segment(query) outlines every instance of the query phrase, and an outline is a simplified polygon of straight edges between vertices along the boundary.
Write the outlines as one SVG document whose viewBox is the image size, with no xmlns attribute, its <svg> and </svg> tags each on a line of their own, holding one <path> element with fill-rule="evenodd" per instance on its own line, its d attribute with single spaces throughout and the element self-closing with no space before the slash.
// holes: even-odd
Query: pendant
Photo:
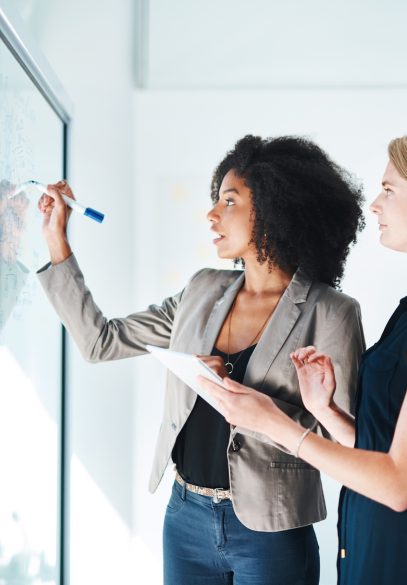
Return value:
<svg viewBox="0 0 407 585">
<path fill-rule="evenodd" d="M 233 371 L 233 364 L 229 362 L 228 361 L 225 365 L 225 367 L 229 374 L 231 374 Z"/>
</svg>

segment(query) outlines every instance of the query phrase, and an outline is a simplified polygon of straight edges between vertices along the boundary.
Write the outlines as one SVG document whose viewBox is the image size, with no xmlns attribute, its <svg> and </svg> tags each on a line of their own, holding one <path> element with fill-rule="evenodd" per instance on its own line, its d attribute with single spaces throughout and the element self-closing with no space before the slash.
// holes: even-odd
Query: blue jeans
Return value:
<svg viewBox="0 0 407 585">
<path fill-rule="evenodd" d="M 250 530 L 241 523 L 234 512 L 231 501 L 227 499 L 215 504 L 210 497 L 193 494 L 175 482 L 165 516 L 163 540 L 164 547 L 164 585 L 319 585 L 319 549 L 313 528 L 309 526 L 278 532 L 262 532 Z"/>
</svg>

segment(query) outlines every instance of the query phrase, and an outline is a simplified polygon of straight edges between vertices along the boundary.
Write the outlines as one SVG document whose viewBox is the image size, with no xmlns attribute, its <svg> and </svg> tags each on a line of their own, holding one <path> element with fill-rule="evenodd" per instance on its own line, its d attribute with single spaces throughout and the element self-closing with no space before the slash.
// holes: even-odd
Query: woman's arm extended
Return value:
<svg viewBox="0 0 407 585">
<path fill-rule="evenodd" d="M 377 452 L 345 447 L 341 445 L 335 444 L 313 434 L 306 438 L 300 448 L 300 456 L 307 462 L 348 487 L 399 512 L 407 510 L 407 453 L 405 447 L 407 443 L 407 399 L 405 398 L 401 409 L 392 444 L 389 453 Z"/>
<path fill-rule="evenodd" d="M 85 359 L 94 362 L 121 359 L 146 353 L 146 343 L 163 347 L 169 346 L 173 322 L 182 293 L 169 297 L 160 305 L 150 305 L 146 310 L 131 314 L 123 318 L 107 319 L 96 304 L 90 291 L 86 286 L 84 277 L 70 248 L 66 232 L 70 211 L 61 196 L 61 192 L 73 198 L 73 194 L 67 182 L 61 182 L 55 185 L 48 185 L 48 191 L 53 196 L 43 195 L 40 199 L 38 206 L 43 215 L 43 233 L 50 252 L 51 263 L 38 271 L 38 277 L 48 297 Z M 106 268 L 106 279 L 110 275 Z"/>
<path fill-rule="evenodd" d="M 225 417 L 228 422 L 266 434 L 273 440 L 277 441 L 293 453 L 346 486 L 397 511 L 407 510 L 407 452 L 405 448 L 407 441 L 407 399 L 404 400 L 389 453 L 367 451 L 343 446 L 311 433 L 304 438 L 305 429 L 293 421 L 278 408 L 268 396 L 226 378 L 223 380 L 227 390 L 204 378 L 200 378 L 200 383 L 217 401 Z"/>
</svg>

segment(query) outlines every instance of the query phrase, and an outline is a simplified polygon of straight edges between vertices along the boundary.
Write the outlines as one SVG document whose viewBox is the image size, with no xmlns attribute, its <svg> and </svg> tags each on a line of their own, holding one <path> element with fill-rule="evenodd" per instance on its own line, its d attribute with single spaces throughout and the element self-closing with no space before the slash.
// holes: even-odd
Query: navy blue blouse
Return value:
<svg viewBox="0 0 407 585">
<path fill-rule="evenodd" d="M 338 580 L 341 585 L 407 585 L 407 512 L 396 512 L 387 507 L 344 487 L 340 497 L 338 529 L 339 539 L 338 570 Z M 364 353 L 359 373 L 359 382 L 356 409 L 356 448 L 385 452 L 389 452 L 400 410 L 407 390 L 407 297 L 404 297 L 389 321 L 379 341 Z"/>
</svg>

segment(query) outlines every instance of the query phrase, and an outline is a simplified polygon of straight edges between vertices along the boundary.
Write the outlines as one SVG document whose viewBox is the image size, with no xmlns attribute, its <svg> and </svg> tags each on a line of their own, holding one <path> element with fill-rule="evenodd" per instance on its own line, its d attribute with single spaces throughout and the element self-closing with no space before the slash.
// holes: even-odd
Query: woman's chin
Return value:
<svg viewBox="0 0 407 585">
<path fill-rule="evenodd" d="M 381 233 L 379 241 L 380 241 L 380 244 L 389 249 L 394 251 L 407 253 L 407 242 L 402 239 L 398 240 L 390 237 L 388 233 Z"/>
<path fill-rule="evenodd" d="M 231 260 L 236 256 L 231 255 L 228 251 L 217 248 L 217 254 L 218 258 L 228 260 L 226 259 L 231 259 Z"/>
</svg>

